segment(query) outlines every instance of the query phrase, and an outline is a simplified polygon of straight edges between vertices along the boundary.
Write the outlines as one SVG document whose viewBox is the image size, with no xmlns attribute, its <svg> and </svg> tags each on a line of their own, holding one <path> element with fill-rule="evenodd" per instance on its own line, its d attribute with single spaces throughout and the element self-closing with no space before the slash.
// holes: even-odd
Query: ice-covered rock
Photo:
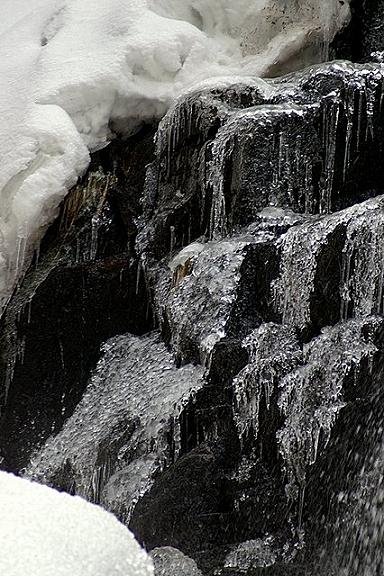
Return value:
<svg viewBox="0 0 384 576">
<path fill-rule="evenodd" d="M 171 263 L 182 261 L 189 254 L 188 267 L 178 268 L 178 274 L 172 278 L 167 268 L 159 272 L 154 285 L 155 293 L 155 310 L 160 322 L 171 334 L 170 342 L 177 358 L 182 362 L 193 360 L 209 366 L 214 348 L 223 338 L 242 332 L 249 332 L 263 317 L 268 318 L 268 304 L 264 297 L 268 290 L 260 287 L 270 284 L 276 271 L 273 262 L 273 249 L 270 244 L 275 237 L 274 223 L 268 223 L 268 219 L 242 234 L 227 240 L 209 242 L 202 245 L 187 247 L 174 257 Z M 248 290 L 261 293 L 260 299 L 252 297 Z M 257 269 L 258 262 L 264 273 Z"/>
<path fill-rule="evenodd" d="M 299 366 L 281 379 L 278 385 L 279 391 L 278 405 L 285 418 L 284 424 L 277 434 L 279 449 L 285 463 L 288 479 L 287 492 L 293 497 L 300 488 L 300 497 L 304 498 L 307 471 L 316 461 L 320 445 L 324 449 L 330 438 L 332 429 L 341 410 L 345 407 L 348 387 L 372 375 L 373 362 L 378 351 L 375 341 L 377 333 L 381 329 L 383 321 L 381 317 L 371 317 L 360 320 L 351 320 L 323 330 L 322 334 L 303 347 L 303 366 Z M 301 500 L 299 514 L 301 516 L 303 503 Z"/>
<path fill-rule="evenodd" d="M 331 324 L 352 317 L 358 318 L 383 312 L 384 255 L 383 251 L 384 225 L 383 196 L 375 198 L 323 218 L 311 220 L 307 223 L 291 228 L 278 242 L 281 252 L 280 274 L 273 287 L 277 308 L 282 314 L 283 323 L 295 325 L 302 330 L 312 323 L 320 325 Z M 325 266 L 328 284 L 324 285 L 323 271 Z M 325 313 L 320 308 L 327 302 L 328 309 Z"/>
<path fill-rule="evenodd" d="M 47 487 L 18 478 L 10 474 L 0 472 L 0 506 L 1 510 L 0 525 L 0 572 L 9 576 L 49 576 L 53 574 L 60 576 L 153 576 L 153 564 L 145 551 L 141 549 L 131 533 L 110 514 L 98 507 L 90 504 L 80 498 L 57 492 Z"/>
<path fill-rule="evenodd" d="M 33 478 L 62 488 L 96 502 L 100 501 L 102 491 L 113 474 L 121 471 L 118 479 L 114 478 L 106 491 L 106 502 L 110 500 L 116 485 L 125 475 L 127 480 L 124 486 L 124 516 L 129 517 L 130 511 L 140 496 L 150 487 L 153 475 L 179 457 L 181 446 L 181 415 L 184 409 L 203 385 L 202 371 L 200 367 L 187 365 L 177 370 L 172 356 L 161 341 L 157 332 L 143 337 L 128 335 L 116 337 L 104 345 L 104 353 L 79 405 L 60 433 L 50 438 L 40 451 L 32 459 L 26 474 Z"/>
<path fill-rule="evenodd" d="M 157 138 L 156 160 L 148 173 L 146 189 L 146 225 L 141 233 L 140 244 L 159 258 L 176 248 L 182 248 L 202 235 L 210 238 L 229 233 L 254 221 L 265 207 L 289 208 L 299 213 L 322 214 L 336 211 L 383 192 L 381 183 L 383 179 L 381 157 L 383 146 L 383 72 L 380 64 L 359 65 L 341 61 L 318 66 L 272 81 L 260 81 L 229 78 L 221 86 L 205 85 L 180 99 L 160 123 Z"/>
<path fill-rule="evenodd" d="M 186 556 L 182 552 L 172 547 L 168 546 L 166 547 L 156 548 L 151 551 L 150 555 L 154 564 L 155 576 L 202 576 L 201 572 L 198 568 L 194 560 Z"/>
<path fill-rule="evenodd" d="M 257 438 L 259 427 L 259 418 L 260 406 L 262 399 L 268 411 L 271 404 L 272 396 L 276 396 L 277 385 L 282 378 L 303 362 L 303 357 L 301 347 L 294 329 L 290 327 L 273 324 L 262 324 L 259 328 L 253 331 L 242 344 L 248 351 L 249 361 L 245 368 L 237 375 L 233 382 L 234 394 L 234 414 L 240 440 L 252 430 L 254 437 Z"/>
</svg>

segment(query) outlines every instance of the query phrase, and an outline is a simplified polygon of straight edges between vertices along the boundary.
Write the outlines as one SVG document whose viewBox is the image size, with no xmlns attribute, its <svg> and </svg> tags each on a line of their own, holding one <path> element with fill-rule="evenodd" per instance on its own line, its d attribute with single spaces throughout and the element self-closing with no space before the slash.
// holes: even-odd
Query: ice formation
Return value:
<svg viewBox="0 0 384 576">
<path fill-rule="evenodd" d="M 40 452 L 33 458 L 27 474 L 36 480 L 58 484 L 79 495 L 96 502 L 100 502 L 105 487 L 105 503 L 110 503 L 112 508 L 120 490 L 124 490 L 126 509 L 120 512 L 125 518 L 129 517 L 130 509 L 150 486 L 153 475 L 179 456 L 181 446 L 180 416 L 184 408 L 203 384 L 202 368 L 188 365 L 177 370 L 171 355 L 160 340 L 158 334 L 154 333 L 141 338 L 130 335 L 120 336 L 110 340 L 104 346 L 104 354 L 83 398 L 72 417 L 68 420 L 59 434 L 50 438 Z"/>
<path fill-rule="evenodd" d="M 281 238 L 282 260 L 280 276 L 275 283 L 274 288 L 277 306 L 283 315 L 283 322 L 303 329 L 311 320 L 311 299 L 315 289 L 315 280 L 320 251 L 329 244 L 336 244 L 334 237 L 338 230 L 342 230 L 345 236 L 340 248 L 341 275 L 339 284 L 340 298 L 340 320 L 346 320 L 349 316 L 361 317 L 383 312 L 383 287 L 384 279 L 383 256 L 383 237 L 384 231 L 383 208 L 384 196 L 380 196 L 326 217 L 311 220 L 306 224 L 292 228 Z"/>
<path fill-rule="evenodd" d="M 300 490 L 300 499 L 304 497 L 307 469 L 316 462 L 320 440 L 323 446 L 328 443 L 333 426 L 340 411 L 345 405 L 343 387 L 348 377 L 356 384 L 360 375 L 371 369 L 375 355 L 378 350 L 374 342 L 374 332 L 383 324 L 379 317 L 370 317 L 362 320 L 351 320 L 323 330 L 321 335 L 304 345 L 303 352 L 304 365 L 296 368 L 279 382 L 279 396 L 278 405 L 285 418 L 284 425 L 277 434 L 279 449 L 285 463 L 289 482 L 286 488 L 290 496 L 296 496 L 298 487 Z"/>
<path fill-rule="evenodd" d="M 257 437 L 259 426 L 260 399 L 264 398 L 267 409 L 269 409 L 272 397 L 280 379 L 302 362 L 302 352 L 294 330 L 290 327 L 271 324 L 262 325 L 251 333 L 244 341 L 243 346 L 248 350 L 250 363 L 238 374 L 234 381 L 234 414 L 240 440 L 252 430 L 253 434 Z"/>
<path fill-rule="evenodd" d="M 109 513 L 83 500 L 19 478 L 0 471 L 0 573 L 9 576 L 72 576 L 153 576 L 153 563 L 135 540 L 132 534 Z"/>
<path fill-rule="evenodd" d="M 255 76 L 276 74 L 324 59 L 323 49 L 349 17 L 349 2 L 312 0 L 305 2 L 290 2 L 288 11 L 286 0 L 238 0 L 234 9 L 232 0 L 109 0 L 105 2 L 92 0 L 3 0 L 0 30 L 0 74 L 2 85 L 0 101 L 0 277 L 0 304 L 4 304 L 17 280 L 29 262 L 32 252 L 66 192 L 88 165 L 89 152 L 105 145 L 113 131 L 130 132 L 147 119 L 161 116 L 175 97 L 196 82 L 216 76 L 231 75 Z"/>
<path fill-rule="evenodd" d="M 184 576 L 202 576 L 201 572 L 198 568 L 194 560 L 184 555 L 182 552 L 175 548 L 169 546 L 165 546 L 160 548 L 156 548 L 151 551 L 150 555 L 153 560 L 155 568 L 156 576 L 180 576 L 181 574 Z"/>
</svg>

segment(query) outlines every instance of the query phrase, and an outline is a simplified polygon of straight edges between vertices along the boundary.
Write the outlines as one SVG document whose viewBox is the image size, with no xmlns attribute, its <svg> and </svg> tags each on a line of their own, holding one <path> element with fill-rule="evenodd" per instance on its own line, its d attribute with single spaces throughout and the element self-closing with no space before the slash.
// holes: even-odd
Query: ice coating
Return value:
<svg viewBox="0 0 384 576">
<path fill-rule="evenodd" d="M 96 502 L 100 501 L 103 489 L 113 474 L 123 470 L 129 473 L 125 487 L 127 494 L 126 515 L 129 515 L 130 507 L 147 488 L 154 473 L 178 457 L 180 450 L 180 416 L 184 408 L 203 384 L 201 368 L 190 365 L 177 369 L 171 355 L 160 340 L 157 333 L 140 338 L 129 335 L 116 337 L 104 344 L 104 354 L 81 402 L 60 433 L 50 438 L 41 450 L 35 455 L 27 471 L 28 476 L 41 481 L 60 484 L 75 493 Z M 124 479 L 120 474 L 120 478 L 114 479 L 106 491 L 105 498 L 113 502 L 115 491 Z"/>
<path fill-rule="evenodd" d="M 182 552 L 175 548 L 168 546 L 163 546 L 165 547 L 156 548 L 151 551 L 150 555 L 154 563 L 156 576 L 180 576 L 181 574 L 184 576 L 202 576 L 202 573 L 197 566 L 196 562 L 192 559 L 184 555 Z"/>
<path fill-rule="evenodd" d="M 317 459 L 319 447 L 324 448 L 328 442 L 339 412 L 345 407 L 344 388 L 347 381 L 357 382 L 371 371 L 376 353 L 375 335 L 382 325 L 382 319 L 375 315 L 358 320 L 352 319 L 323 329 L 321 334 L 301 347 L 294 328 L 288 325 L 264 324 L 247 336 L 243 343 L 249 353 L 249 362 L 234 380 L 234 417 L 240 441 L 247 439 L 250 432 L 256 439 L 259 431 L 259 420 L 261 405 L 269 410 L 272 402 L 276 403 L 285 422 L 276 432 L 278 447 L 284 463 L 288 482 L 286 487 L 287 495 L 299 503 L 299 517 L 301 513 L 308 469 Z"/>
<path fill-rule="evenodd" d="M 114 516 L 96 506 L 90 504 L 80 498 L 71 496 L 0 471 L 0 506 L 1 510 L 0 525 L 0 573 L 9 576 L 70 576 L 153 576 L 153 566 L 151 560 L 141 548 L 127 528 L 118 522 Z"/>
<path fill-rule="evenodd" d="M 282 238 L 280 242 L 282 253 L 281 273 L 274 286 L 275 295 L 277 306 L 283 316 L 283 322 L 303 328 L 311 321 L 311 298 L 315 289 L 315 279 L 319 254 L 324 247 L 332 244 L 337 230 L 342 231 L 345 236 L 342 242 L 340 254 L 341 272 L 339 283 L 340 297 L 340 319 L 344 320 L 352 316 L 359 318 L 381 312 L 383 308 L 383 282 L 384 278 L 383 257 L 384 225 L 384 198 L 380 196 L 329 216 L 313 220 L 308 223 L 290 229 Z"/>
<path fill-rule="evenodd" d="M 156 288 L 158 301 L 158 316 L 164 320 L 165 316 L 172 333 L 171 344 L 177 359 L 183 363 L 191 360 L 200 362 L 204 367 L 209 367 L 215 345 L 227 335 L 232 314 L 237 302 L 242 276 L 242 268 L 249 259 L 248 251 L 251 247 L 262 246 L 275 237 L 269 227 L 268 220 L 263 224 L 259 224 L 228 240 L 212 241 L 199 246 L 196 252 L 196 243 L 183 249 L 171 262 L 183 262 L 186 254 L 191 255 L 188 269 L 178 276 L 172 285 L 168 270 L 161 275 Z"/>
<path fill-rule="evenodd" d="M 382 325 L 382 320 L 376 316 L 360 320 L 351 320 L 323 330 L 321 335 L 303 346 L 303 364 L 285 376 L 279 383 L 279 407 L 285 418 L 284 426 L 279 430 L 277 436 L 280 452 L 285 462 L 289 481 L 287 488 L 289 495 L 296 497 L 299 487 L 301 500 L 304 496 L 306 474 L 309 466 L 313 465 L 317 458 L 320 439 L 323 447 L 329 440 L 332 428 L 340 411 L 345 405 L 343 394 L 343 386 L 347 378 L 357 381 L 361 370 L 369 370 L 377 350 L 373 336 L 376 328 Z"/>
<path fill-rule="evenodd" d="M 241 265 L 245 257 L 246 242 L 234 240 L 215 243 L 208 243 L 195 259 L 193 264 L 192 273 L 188 275 L 176 286 L 171 291 L 166 306 L 168 321 L 173 330 L 172 345 L 177 356 L 183 361 L 188 358 L 188 351 L 183 350 L 186 339 L 189 344 L 191 351 L 196 347 L 198 357 L 202 364 L 209 363 L 210 355 L 216 343 L 225 336 L 225 330 L 236 295 L 236 290 L 240 277 L 239 273 Z"/>
<path fill-rule="evenodd" d="M 240 440 L 249 433 L 251 429 L 255 437 L 257 437 L 259 426 L 259 418 L 260 404 L 263 398 L 267 409 L 269 409 L 272 396 L 277 388 L 280 379 L 302 362 L 302 352 L 294 330 L 290 327 L 273 324 L 263 324 L 246 338 L 243 345 L 249 352 L 249 362 L 234 380 L 234 414 Z"/>
<path fill-rule="evenodd" d="M 239 0 L 234 8 L 231 0 L 110 0 L 103 2 L 95 0 L 3 0 L 0 30 L 0 74 L 1 80 L 0 123 L 0 303 L 4 305 L 15 283 L 25 269 L 44 231 L 53 218 L 60 201 L 89 163 L 88 151 L 101 147 L 109 140 L 112 130 L 129 133 L 145 120 L 163 115 L 175 97 L 195 83 L 212 77 L 227 75 L 264 76 L 292 70 L 323 59 L 326 55 L 323 49 L 349 17 L 349 3 L 333 0 L 325 5 L 321 0 L 290 3 L 288 11 L 286 0 Z"/>
<path fill-rule="evenodd" d="M 268 536 L 263 539 L 253 540 L 244 542 L 233 548 L 227 555 L 225 561 L 225 568 L 237 569 L 242 572 L 246 572 L 249 570 L 260 568 L 266 568 L 274 565 L 278 558 L 278 547 L 273 536 Z"/>
</svg>

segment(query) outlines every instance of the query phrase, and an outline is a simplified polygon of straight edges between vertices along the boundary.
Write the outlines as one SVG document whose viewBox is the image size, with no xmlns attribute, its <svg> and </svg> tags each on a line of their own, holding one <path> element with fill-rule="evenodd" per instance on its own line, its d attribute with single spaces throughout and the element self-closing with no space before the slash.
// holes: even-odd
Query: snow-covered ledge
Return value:
<svg viewBox="0 0 384 576">
<path fill-rule="evenodd" d="M 175 98 L 196 82 L 222 75 L 267 76 L 283 73 L 328 58 L 324 48 L 349 18 L 349 1 L 326 0 L 187 0 L 7 0 L 2 0 L 2 16 L 0 29 L 0 311 L 26 267 L 47 226 L 54 219 L 58 205 L 89 163 L 89 152 L 105 145 L 111 137 L 110 128 L 130 133 L 148 118 L 161 117 Z"/>
</svg>

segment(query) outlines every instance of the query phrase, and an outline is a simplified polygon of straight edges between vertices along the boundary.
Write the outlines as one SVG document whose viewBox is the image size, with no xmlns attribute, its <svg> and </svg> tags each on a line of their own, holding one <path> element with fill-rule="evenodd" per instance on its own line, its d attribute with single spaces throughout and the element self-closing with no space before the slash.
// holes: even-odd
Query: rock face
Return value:
<svg viewBox="0 0 384 576">
<path fill-rule="evenodd" d="M 23 284 L 16 292 L 1 320 L 0 337 L 0 452 L 6 469 L 17 470 L 27 465 L 31 451 L 52 433 L 59 431 L 65 421 L 72 413 L 81 398 L 87 380 L 99 357 L 101 343 L 113 335 L 127 331 L 138 334 L 146 333 L 153 326 L 144 277 L 139 272 L 139 264 L 132 247 L 135 230 L 133 219 L 138 211 L 138 195 L 144 179 L 146 158 L 150 157 L 152 149 L 152 134 L 149 128 L 138 142 L 116 144 L 95 156 L 87 176 L 71 193 L 62 207 L 59 217 L 48 233 Z M 132 175 L 130 167 L 131 162 L 140 166 Z"/>
<path fill-rule="evenodd" d="M 4 367 L 0 445 L 5 467 L 96 502 L 117 515 L 152 553 L 158 574 L 283 575 L 287 574 L 373 576 L 383 567 L 375 548 L 384 526 L 379 510 L 381 499 L 382 378 L 384 363 L 384 149 L 384 73 L 381 63 L 355 64 L 338 60 L 271 81 L 226 79 L 214 86 L 206 84 L 179 100 L 155 130 L 147 127 L 130 141 L 116 143 L 98 155 L 86 179 L 74 190 L 42 246 L 41 255 L 14 296 L 4 316 L 1 356 Z M 369 42 L 379 50 L 378 38 L 367 38 L 358 60 L 362 60 Z M 375 14 L 366 8 L 364 26 L 379 15 L 379 2 Z M 364 505 L 366 492 L 375 517 L 371 518 Z M 367 542 L 373 530 L 375 546 Z"/>
</svg>

